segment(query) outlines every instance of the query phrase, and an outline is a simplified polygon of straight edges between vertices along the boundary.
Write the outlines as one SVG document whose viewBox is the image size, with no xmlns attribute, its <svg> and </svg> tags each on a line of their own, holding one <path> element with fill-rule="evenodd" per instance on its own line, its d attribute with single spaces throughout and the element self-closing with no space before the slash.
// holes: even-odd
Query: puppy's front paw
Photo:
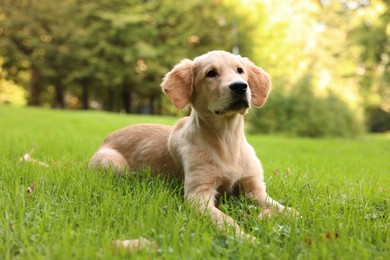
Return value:
<svg viewBox="0 0 390 260">
<path fill-rule="evenodd" d="M 262 208 L 262 209 L 258 216 L 259 219 L 262 220 L 265 218 L 269 218 L 273 217 L 273 214 L 271 209 L 269 208 Z"/>
<path fill-rule="evenodd" d="M 274 216 L 275 214 L 273 209 L 269 208 L 262 208 L 262 209 L 258 216 L 259 219 L 262 220 L 265 218 L 270 218 Z M 288 207 L 284 209 L 283 209 L 282 213 L 285 214 L 286 214 L 290 217 L 296 218 L 301 217 L 300 213 L 294 209 L 289 207 Z"/>
<path fill-rule="evenodd" d="M 286 211 L 286 212 L 290 217 L 297 218 L 301 218 L 301 217 L 300 213 L 296 210 L 290 207 L 286 207 L 284 211 Z"/>
<path fill-rule="evenodd" d="M 253 236 L 246 233 L 242 231 L 240 233 L 239 231 L 239 236 L 243 239 L 251 242 L 252 243 L 256 243 L 259 241 L 256 239 L 257 238 Z"/>
</svg>

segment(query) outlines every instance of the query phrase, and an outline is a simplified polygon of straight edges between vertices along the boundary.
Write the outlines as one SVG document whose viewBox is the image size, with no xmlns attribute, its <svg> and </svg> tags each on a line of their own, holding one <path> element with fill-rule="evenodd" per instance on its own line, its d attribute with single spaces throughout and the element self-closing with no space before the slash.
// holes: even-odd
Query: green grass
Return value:
<svg viewBox="0 0 390 260">
<path fill-rule="evenodd" d="M 390 259 L 389 209 L 390 189 L 390 135 L 369 135 L 359 139 L 309 139 L 278 136 L 248 135 L 248 140 L 255 148 L 263 164 L 269 194 L 281 202 L 297 209 L 302 214 L 302 219 L 290 219 L 283 215 L 260 221 L 256 218 L 259 210 L 255 205 L 243 197 L 222 199 L 220 209 L 235 218 L 243 228 L 257 238 L 258 243 L 254 244 L 236 237 L 232 231 L 220 232 L 209 219 L 201 216 L 184 201 L 180 184 L 150 177 L 146 170 L 137 176 L 119 178 L 97 170 L 86 170 L 88 160 L 107 134 L 116 129 L 134 123 L 148 122 L 175 123 L 176 117 L 129 116 L 95 112 L 52 111 L 41 109 L 0 107 L 0 220 L 0 259 L 113 259 L 117 258 L 178 259 L 330 259 Z M 110 243 L 115 239 L 135 239 L 141 236 L 157 242 L 158 250 L 145 250 L 135 253 L 117 252 Z M 45 168 L 40 165 L 18 161 L 23 154 L 32 151 L 35 159 L 48 163 L 51 167 Z M 33 183 L 35 188 L 32 193 L 26 192 Z"/>
</svg>

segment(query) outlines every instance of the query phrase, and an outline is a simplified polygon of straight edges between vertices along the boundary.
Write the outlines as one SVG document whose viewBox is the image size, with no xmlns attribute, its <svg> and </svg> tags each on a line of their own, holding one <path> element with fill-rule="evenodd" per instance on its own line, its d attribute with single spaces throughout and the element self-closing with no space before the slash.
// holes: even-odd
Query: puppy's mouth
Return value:
<svg viewBox="0 0 390 260">
<path fill-rule="evenodd" d="M 233 99 L 233 103 L 232 101 L 230 105 L 229 104 L 228 110 L 232 111 L 236 111 L 247 110 L 245 109 L 249 108 L 249 103 L 247 99 L 245 98 L 239 98 L 234 100 Z"/>
<path fill-rule="evenodd" d="M 226 108 L 222 110 L 216 110 L 214 111 L 215 115 L 219 116 L 223 116 L 227 114 L 237 114 L 235 113 L 245 114 L 246 111 L 249 107 L 249 101 L 244 97 L 242 98 L 237 98 L 232 101 L 227 108 Z"/>
</svg>

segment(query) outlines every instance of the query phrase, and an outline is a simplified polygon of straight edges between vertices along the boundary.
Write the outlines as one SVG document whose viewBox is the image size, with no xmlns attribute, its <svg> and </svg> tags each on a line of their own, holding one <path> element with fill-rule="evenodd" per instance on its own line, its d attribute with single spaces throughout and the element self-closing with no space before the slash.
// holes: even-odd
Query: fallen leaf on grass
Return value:
<svg viewBox="0 0 390 260">
<path fill-rule="evenodd" d="M 262 208 L 262 209 L 258 216 L 259 219 L 262 220 L 265 218 L 271 218 L 273 215 L 272 210 L 268 208 Z"/>
<path fill-rule="evenodd" d="M 37 164 L 44 167 L 49 167 L 49 165 L 47 163 L 43 162 L 33 159 L 29 153 L 25 153 L 20 159 L 20 161 L 24 162 L 28 162 L 32 163 Z"/>
<path fill-rule="evenodd" d="M 141 238 L 130 240 L 113 240 L 112 243 L 118 249 L 123 249 L 131 253 L 140 251 L 141 250 L 146 249 L 154 251 L 158 249 L 158 248 L 157 244 L 153 241 L 151 241 L 142 237 L 139 237 Z"/>
<path fill-rule="evenodd" d="M 305 243 L 310 246 L 312 243 L 312 238 L 310 237 L 306 237 L 305 239 Z"/>
<path fill-rule="evenodd" d="M 283 172 L 279 169 L 274 169 L 273 173 L 274 173 L 275 176 L 280 176 L 284 174 L 284 172 Z M 291 168 L 287 167 L 285 173 L 285 174 L 290 175 L 294 172 L 293 171 Z"/>
<path fill-rule="evenodd" d="M 27 191 L 28 195 L 32 196 L 35 188 L 35 182 L 32 182 L 31 186 L 27 188 Z"/>
<path fill-rule="evenodd" d="M 331 239 L 333 236 L 336 240 L 337 239 L 339 238 L 339 234 L 337 233 L 333 234 L 333 235 L 332 237 L 332 233 L 328 232 L 325 234 L 325 236 L 327 239 Z"/>
<path fill-rule="evenodd" d="M 323 238 L 329 239 L 329 240 L 333 238 L 337 240 L 338 239 L 340 238 L 340 235 L 337 233 L 332 234 L 331 232 L 327 232 L 327 233 L 321 235 L 319 239 L 314 239 L 317 241 L 327 241 Z M 311 245 L 313 241 L 312 237 L 306 237 L 305 239 L 305 243 L 310 246 Z"/>
</svg>

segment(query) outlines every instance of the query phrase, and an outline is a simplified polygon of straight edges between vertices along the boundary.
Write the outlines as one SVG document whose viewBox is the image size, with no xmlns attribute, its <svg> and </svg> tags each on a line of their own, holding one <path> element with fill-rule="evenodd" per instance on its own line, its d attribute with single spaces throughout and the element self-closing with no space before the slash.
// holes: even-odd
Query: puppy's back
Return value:
<svg viewBox="0 0 390 260">
<path fill-rule="evenodd" d="M 110 134 L 104 141 L 98 152 L 105 149 L 113 149 L 123 156 L 130 170 L 135 170 L 149 167 L 153 173 L 159 173 L 171 175 L 179 174 L 180 168 L 175 163 L 168 151 L 168 137 L 172 130 L 171 126 L 155 124 L 142 124 L 125 127 Z"/>
</svg>

